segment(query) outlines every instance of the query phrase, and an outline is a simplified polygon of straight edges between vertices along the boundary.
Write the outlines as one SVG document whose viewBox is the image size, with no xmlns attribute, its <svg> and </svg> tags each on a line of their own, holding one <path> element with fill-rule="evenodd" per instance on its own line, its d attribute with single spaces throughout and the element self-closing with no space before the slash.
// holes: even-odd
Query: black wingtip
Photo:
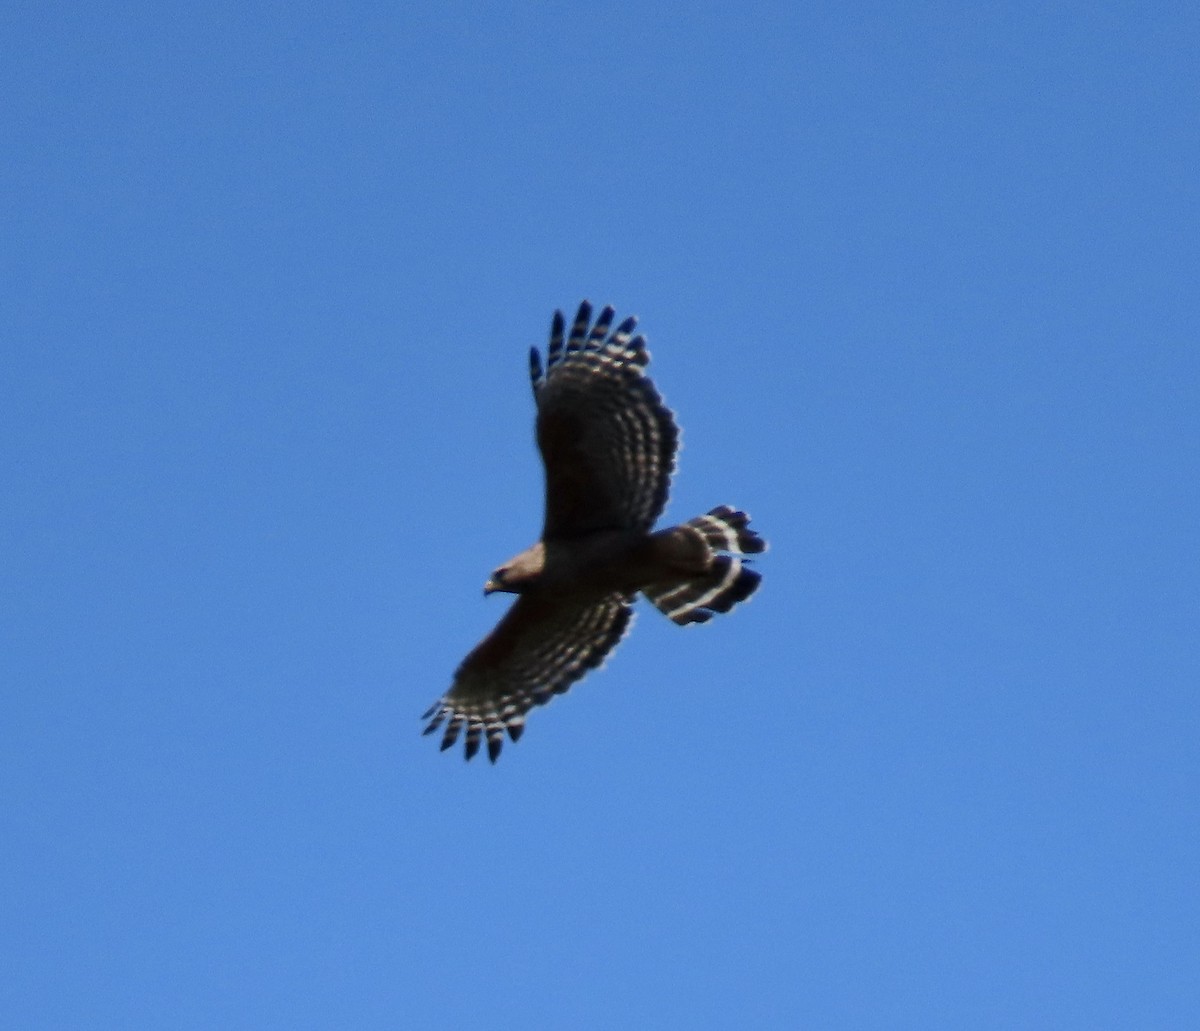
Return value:
<svg viewBox="0 0 1200 1031">
<path fill-rule="evenodd" d="M 435 732 L 445 721 L 449 711 L 438 702 L 426 712 L 422 719 L 431 719 L 431 722 L 426 726 L 422 732 L 423 735 L 429 735 Z"/>
<path fill-rule="evenodd" d="M 591 319 L 592 307 L 590 301 L 584 300 L 580 305 L 568 337 L 566 345 L 567 354 L 581 350 L 584 346 L 587 338 L 589 324 Z"/>
<path fill-rule="evenodd" d="M 636 326 L 638 321 L 636 316 L 628 316 L 621 322 L 613 333 L 613 337 L 616 342 L 623 345 L 628 339 Z"/>
</svg>

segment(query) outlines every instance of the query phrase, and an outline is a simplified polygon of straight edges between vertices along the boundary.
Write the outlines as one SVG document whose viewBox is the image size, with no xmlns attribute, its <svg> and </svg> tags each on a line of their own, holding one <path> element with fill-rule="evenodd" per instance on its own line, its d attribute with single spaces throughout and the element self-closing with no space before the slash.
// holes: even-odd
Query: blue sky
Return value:
<svg viewBox="0 0 1200 1031">
<path fill-rule="evenodd" d="M 9 5 L 1 16 L 0 455 L 4 472 L 0 614 L 0 1024 L 19 1028 L 772 1027 L 855 1028 L 1184 1027 L 1200 1008 L 1200 548 L 1198 544 L 1200 15 L 1188 4 L 298 5 Z M 680 521 L 721 502 L 745 506 L 771 544 L 754 602 L 703 627 L 677 628 L 642 603 L 634 630 L 606 667 L 534 717 L 497 766 L 438 752 L 418 718 L 508 602 L 479 596 L 487 572 L 536 537 L 542 500 L 525 355 L 581 297 L 642 317 L 656 382 L 680 419 L 685 445 L 667 516 Z"/>
</svg>

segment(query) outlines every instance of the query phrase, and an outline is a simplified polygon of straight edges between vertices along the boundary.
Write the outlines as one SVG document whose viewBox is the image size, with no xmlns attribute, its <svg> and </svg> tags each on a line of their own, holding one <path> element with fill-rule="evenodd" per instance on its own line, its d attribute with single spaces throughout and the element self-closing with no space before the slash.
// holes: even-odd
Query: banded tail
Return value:
<svg viewBox="0 0 1200 1031">
<path fill-rule="evenodd" d="M 727 612 L 754 592 L 761 581 L 761 574 L 745 565 L 740 556 L 761 553 L 766 549 L 766 542 L 748 527 L 750 516 L 729 506 L 720 506 L 705 514 L 664 532 L 665 545 L 680 565 L 703 571 L 678 576 L 643 588 L 643 593 L 658 609 L 679 625 L 707 622 L 714 614 Z"/>
</svg>

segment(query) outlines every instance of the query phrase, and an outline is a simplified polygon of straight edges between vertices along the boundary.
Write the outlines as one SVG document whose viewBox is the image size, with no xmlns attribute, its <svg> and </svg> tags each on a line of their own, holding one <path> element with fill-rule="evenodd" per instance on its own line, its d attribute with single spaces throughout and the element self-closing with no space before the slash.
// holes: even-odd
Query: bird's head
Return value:
<svg viewBox="0 0 1200 1031">
<path fill-rule="evenodd" d="M 511 572 L 508 567 L 502 566 L 493 571 L 489 578 L 485 583 L 483 591 L 485 597 L 493 593 L 501 592 L 510 593 L 515 593 L 517 589 L 507 580 Z"/>
<path fill-rule="evenodd" d="M 498 592 L 519 594 L 538 582 L 544 566 L 544 545 L 539 542 L 494 570 L 484 586 L 484 596 Z"/>
</svg>

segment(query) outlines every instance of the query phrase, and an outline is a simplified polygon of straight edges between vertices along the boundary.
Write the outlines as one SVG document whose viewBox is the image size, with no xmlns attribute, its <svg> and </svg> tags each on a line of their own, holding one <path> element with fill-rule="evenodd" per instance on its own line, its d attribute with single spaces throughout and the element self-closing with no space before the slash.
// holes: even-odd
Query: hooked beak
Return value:
<svg viewBox="0 0 1200 1031">
<path fill-rule="evenodd" d="M 492 580 L 490 579 L 486 581 L 483 589 L 483 593 L 485 598 L 489 595 L 496 592 L 501 588 Z"/>
</svg>

